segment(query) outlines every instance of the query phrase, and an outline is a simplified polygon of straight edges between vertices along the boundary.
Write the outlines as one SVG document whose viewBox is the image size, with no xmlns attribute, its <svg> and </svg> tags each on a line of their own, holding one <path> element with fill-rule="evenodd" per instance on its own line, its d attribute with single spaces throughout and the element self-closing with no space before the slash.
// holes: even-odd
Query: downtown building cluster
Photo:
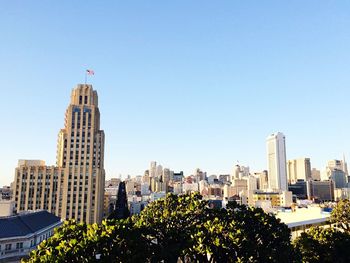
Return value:
<svg viewBox="0 0 350 263">
<path fill-rule="evenodd" d="M 129 177 L 126 181 L 126 191 L 131 214 L 138 214 L 148 203 L 163 197 L 168 193 L 179 194 L 183 194 L 193 192 L 198 192 L 215 207 L 225 207 L 229 201 L 235 201 L 243 204 L 271 209 L 275 207 L 287 207 L 292 205 L 292 192 L 288 191 L 285 146 L 285 136 L 281 133 L 277 133 L 270 136 L 267 140 L 268 160 L 269 170 L 252 173 L 249 167 L 237 164 L 233 168 L 231 174 L 209 175 L 200 169 L 196 169 L 192 175 L 185 176 L 182 171 L 177 173 L 168 168 L 164 168 L 155 162 L 151 162 L 149 169 L 145 171 L 143 176 Z M 109 180 L 106 185 L 105 213 L 109 213 L 108 209 L 111 209 L 111 204 L 115 202 L 114 198 L 113 189 L 117 189 L 117 181 L 115 178 L 115 184 L 111 184 Z"/>
<path fill-rule="evenodd" d="M 5 258 L 10 259 L 26 255 L 41 242 L 53 234 L 53 229 L 60 225 L 63 220 L 74 219 L 79 222 L 99 223 L 116 211 L 119 185 L 125 186 L 126 204 L 131 214 L 138 214 L 150 203 L 166 196 L 167 193 L 179 194 L 198 192 L 214 207 L 225 207 L 229 201 L 262 208 L 266 211 L 275 213 L 281 209 L 292 208 L 295 216 L 300 213 L 305 221 L 288 225 L 292 230 L 293 235 L 310 226 L 310 222 L 317 224 L 325 224 L 327 219 L 317 207 L 312 211 L 293 208 L 297 204 L 301 207 L 315 203 L 336 201 L 350 197 L 349 174 L 345 160 L 330 160 L 323 171 L 312 168 L 310 158 L 302 158 L 286 161 L 286 137 L 280 132 L 269 135 L 266 141 L 267 155 L 267 170 L 252 173 L 249 167 L 238 164 L 233 166 L 230 174 L 210 175 L 198 168 L 191 175 L 185 175 L 182 171 L 176 172 L 153 161 L 143 175 L 127 178 L 124 185 L 119 177 L 105 180 L 104 159 L 104 132 L 100 128 L 100 114 L 98 106 L 98 95 L 91 85 L 81 84 L 72 90 L 70 103 L 66 111 L 64 126 L 58 134 L 56 165 L 47 166 L 43 160 L 19 160 L 16 168 L 14 181 L 10 187 L 0 188 L 0 227 L 12 224 L 16 231 L 9 233 L 3 231 L 0 236 L 0 260 Z M 35 220 L 35 228 L 23 232 L 21 225 L 25 222 L 30 226 Z M 284 222 L 289 221 L 288 214 L 275 214 Z"/>
<path fill-rule="evenodd" d="M 267 137 L 266 142 L 268 170 L 251 172 L 249 166 L 235 165 L 230 174 L 208 175 L 200 169 L 196 169 L 193 174 L 185 176 L 182 171 L 177 173 L 168 168 L 164 168 L 155 162 L 151 162 L 149 169 L 145 171 L 143 176 L 127 177 L 126 182 L 126 190 L 129 209 L 132 214 L 138 214 L 149 203 L 163 197 L 168 193 L 181 194 L 192 192 L 199 192 L 203 197 L 217 207 L 225 207 L 228 202 L 233 200 L 242 204 L 263 208 L 266 212 L 272 212 L 282 208 L 292 207 L 296 205 L 302 206 L 306 204 L 338 201 L 342 199 L 349 198 L 350 194 L 349 176 L 345 160 L 330 160 L 323 172 L 311 167 L 310 158 L 302 158 L 287 160 L 286 155 L 286 139 L 284 133 L 278 132 Z M 119 179 L 106 180 L 105 197 L 105 214 L 110 213 L 115 202 Z"/>
<path fill-rule="evenodd" d="M 8 200 L 0 200 L 0 210 L 11 211 L 18 213 L 27 211 L 46 210 L 64 220 L 71 219 L 88 223 L 100 222 L 110 214 L 115 209 L 120 179 L 105 180 L 104 161 L 104 132 L 100 128 L 100 114 L 98 106 L 98 95 L 91 85 L 80 84 L 72 91 L 70 104 L 66 110 L 64 128 L 59 131 L 57 146 L 57 160 L 55 166 L 47 166 L 43 160 L 19 160 L 12 188 L 12 203 Z M 232 169 L 231 173 L 218 175 L 209 175 L 200 169 L 196 169 L 193 174 L 185 175 L 182 171 L 176 172 L 151 161 L 150 167 L 141 175 L 126 179 L 126 192 L 129 209 L 132 214 L 138 214 L 148 203 L 163 197 L 168 193 L 180 194 L 192 192 L 198 192 L 214 206 L 223 207 L 230 201 L 234 200 L 242 204 L 261 207 L 267 211 L 282 207 L 290 207 L 298 201 L 318 202 L 335 201 L 345 198 L 349 198 L 350 193 L 348 172 L 345 160 L 333 160 L 329 161 L 325 170 L 321 172 L 311 166 L 310 158 L 301 158 L 287 161 L 286 154 L 286 139 L 283 133 L 278 132 L 270 135 L 266 140 L 267 158 L 267 170 L 256 172 L 252 172 L 249 167 L 237 164 Z"/>
<path fill-rule="evenodd" d="M 100 128 L 100 114 L 98 106 L 98 95 L 91 85 L 80 84 L 72 91 L 70 104 L 66 110 L 64 128 L 59 131 L 57 147 L 57 160 L 55 166 L 47 166 L 44 161 L 36 160 L 19 160 L 12 188 L 12 202 L 5 200 L 0 201 L 0 210 L 20 212 L 27 211 L 46 210 L 63 219 L 74 219 L 80 222 L 93 223 L 99 223 L 115 209 L 116 198 L 120 179 L 105 180 L 104 161 L 104 132 Z M 347 165 L 345 160 L 333 160 L 329 161 L 325 170 L 321 172 L 311 166 L 310 158 L 301 158 L 287 161 L 286 154 L 286 139 L 283 133 L 277 132 L 267 137 L 266 142 L 267 156 L 267 170 L 256 172 L 252 172 L 249 167 L 237 164 L 233 168 L 230 174 L 210 175 L 200 169 L 196 169 L 193 174 L 185 175 L 182 171 L 175 172 L 156 163 L 152 162 L 142 176 L 130 177 L 126 178 L 126 190 L 129 209 L 132 214 L 139 213 L 148 203 L 163 197 L 168 193 L 179 194 L 193 192 L 199 192 L 205 199 L 210 200 L 215 206 L 225 207 L 227 202 L 234 200 L 242 204 L 261 207 L 268 211 L 280 207 L 289 207 L 298 200 L 307 200 L 314 202 L 336 201 L 345 198 L 349 198 L 350 192 Z"/>
</svg>

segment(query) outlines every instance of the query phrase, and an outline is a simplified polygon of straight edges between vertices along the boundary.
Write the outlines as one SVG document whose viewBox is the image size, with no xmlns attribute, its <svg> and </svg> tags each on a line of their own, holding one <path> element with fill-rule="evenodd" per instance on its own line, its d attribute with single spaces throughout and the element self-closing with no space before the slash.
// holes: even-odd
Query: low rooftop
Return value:
<svg viewBox="0 0 350 263">
<path fill-rule="evenodd" d="M 37 211 L 39 212 L 34 212 L 26 214 L 0 218 L 0 239 L 6 238 L 15 237 L 25 236 L 36 232 L 40 230 L 58 223 L 62 220 L 60 218 L 46 211 Z"/>
<path fill-rule="evenodd" d="M 296 208 L 295 212 L 291 212 L 291 210 L 285 210 L 284 212 L 280 211 L 277 212 L 276 217 L 280 219 L 283 223 L 287 224 L 289 228 L 293 227 L 304 226 L 302 225 L 315 224 L 325 222 L 330 218 L 330 213 L 328 212 L 323 212 L 321 208 L 317 206 L 309 206 L 306 208 Z"/>
</svg>

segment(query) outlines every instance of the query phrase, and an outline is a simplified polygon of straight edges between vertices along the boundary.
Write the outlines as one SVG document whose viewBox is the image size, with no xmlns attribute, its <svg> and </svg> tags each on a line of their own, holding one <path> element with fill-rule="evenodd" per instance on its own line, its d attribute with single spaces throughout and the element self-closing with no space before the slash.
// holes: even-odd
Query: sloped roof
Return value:
<svg viewBox="0 0 350 263">
<path fill-rule="evenodd" d="M 29 234 L 34 233 L 51 225 L 58 223 L 60 220 L 60 218 L 46 211 L 38 211 L 40 212 L 35 212 L 27 214 L 13 216 L 0 218 L 0 239 L 5 238 L 25 236 Z"/>
</svg>

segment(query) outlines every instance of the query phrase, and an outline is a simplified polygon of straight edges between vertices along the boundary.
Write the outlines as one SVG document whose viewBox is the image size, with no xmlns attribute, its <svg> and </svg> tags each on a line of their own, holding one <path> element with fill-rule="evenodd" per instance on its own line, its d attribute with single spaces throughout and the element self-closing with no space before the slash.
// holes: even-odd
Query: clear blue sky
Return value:
<svg viewBox="0 0 350 263">
<path fill-rule="evenodd" d="M 18 159 L 43 159 L 49 164 L 55 164 L 57 133 L 64 123 L 64 113 L 69 102 L 71 88 L 84 81 L 84 69 L 95 69 L 95 75 L 90 81 L 99 94 L 102 127 L 106 135 L 105 167 L 108 177 L 142 174 L 152 160 L 156 160 L 164 166 L 189 173 L 198 167 L 210 173 L 230 173 L 236 160 L 254 170 L 266 169 L 265 139 L 272 132 L 281 130 L 287 137 L 287 158 L 310 157 L 313 167 L 323 168 L 328 159 L 341 158 L 343 152 L 350 158 L 350 125 L 349 121 L 350 75 L 350 1 L 183 1 L 3 1 L 0 8 L 0 106 L 1 118 L 0 185 L 7 184 L 14 179 L 14 170 Z"/>
</svg>

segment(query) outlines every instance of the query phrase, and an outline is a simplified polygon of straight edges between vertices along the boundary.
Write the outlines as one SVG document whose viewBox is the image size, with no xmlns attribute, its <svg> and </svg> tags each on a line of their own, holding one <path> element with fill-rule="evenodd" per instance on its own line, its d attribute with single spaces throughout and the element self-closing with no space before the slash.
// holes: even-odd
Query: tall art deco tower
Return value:
<svg viewBox="0 0 350 263">
<path fill-rule="evenodd" d="M 100 129 L 100 114 L 98 106 L 98 96 L 96 91 L 94 91 L 91 85 L 83 84 L 79 84 L 72 92 L 71 97 L 71 101 L 66 111 L 65 118 L 65 127 L 59 133 L 57 152 L 57 166 L 63 169 L 64 175 L 58 183 L 59 185 L 59 204 L 56 211 L 62 218 L 75 220 L 88 223 L 101 222 L 102 218 L 103 210 L 105 171 L 104 170 L 104 131 Z"/>
</svg>

